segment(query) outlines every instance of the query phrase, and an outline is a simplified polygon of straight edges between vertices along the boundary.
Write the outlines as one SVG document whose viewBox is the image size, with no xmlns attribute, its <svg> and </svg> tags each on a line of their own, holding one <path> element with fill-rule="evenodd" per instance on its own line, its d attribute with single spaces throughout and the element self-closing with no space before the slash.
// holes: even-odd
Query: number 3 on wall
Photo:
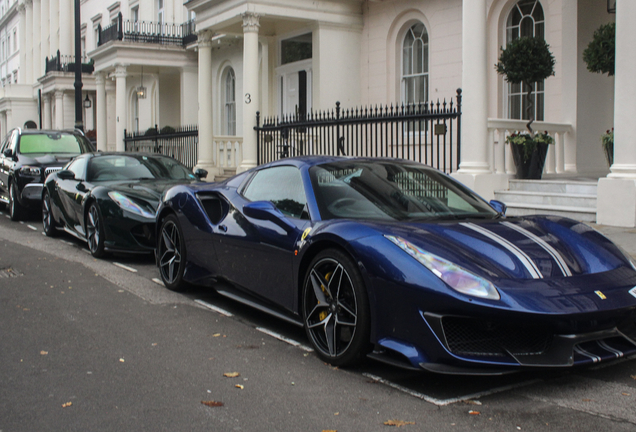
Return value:
<svg viewBox="0 0 636 432">
<path fill-rule="evenodd" d="M 246 104 L 250 104 L 251 102 L 251 95 L 250 93 L 246 93 L 245 96 L 245 102 Z"/>
</svg>

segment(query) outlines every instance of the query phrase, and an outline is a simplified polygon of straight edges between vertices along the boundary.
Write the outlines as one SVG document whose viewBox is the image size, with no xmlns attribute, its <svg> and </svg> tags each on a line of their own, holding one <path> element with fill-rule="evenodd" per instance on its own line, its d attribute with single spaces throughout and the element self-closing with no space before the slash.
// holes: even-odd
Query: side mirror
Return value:
<svg viewBox="0 0 636 432">
<path fill-rule="evenodd" d="M 247 216 L 254 219 L 271 221 L 288 232 L 292 232 L 296 227 L 286 220 L 285 216 L 269 201 L 254 201 L 243 206 L 243 213 Z"/>
<path fill-rule="evenodd" d="M 13 156 L 13 152 L 11 148 L 8 148 L 4 150 L 3 153 L 4 156 L 10 158 Z"/>
<path fill-rule="evenodd" d="M 496 200 L 491 200 L 489 203 L 493 209 L 494 209 L 500 214 L 504 217 L 507 209 L 507 208 L 506 204 L 500 201 Z"/>
<path fill-rule="evenodd" d="M 62 170 L 57 172 L 57 176 L 59 179 L 66 180 L 73 180 L 75 179 L 75 175 L 72 171 L 68 170 Z"/>
<path fill-rule="evenodd" d="M 194 175 L 200 180 L 207 178 L 208 174 L 208 171 L 204 169 L 200 168 L 198 168 L 194 171 Z"/>
</svg>

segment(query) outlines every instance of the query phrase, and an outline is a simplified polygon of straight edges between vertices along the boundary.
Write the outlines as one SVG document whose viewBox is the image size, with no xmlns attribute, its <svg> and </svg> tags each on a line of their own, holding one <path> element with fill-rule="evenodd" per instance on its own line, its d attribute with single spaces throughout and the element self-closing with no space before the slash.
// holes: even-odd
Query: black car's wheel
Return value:
<svg viewBox="0 0 636 432">
<path fill-rule="evenodd" d="M 97 258 L 105 257 L 106 253 L 104 249 L 105 235 L 103 219 L 101 212 L 97 204 L 94 201 L 90 206 L 86 216 L 86 237 L 91 255 Z"/>
<path fill-rule="evenodd" d="M 15 182 L 12 182 L 10 187 L 9 200 L 9 213 L 11 221 L 18 221 L 23 219 L 26 210 L 19 202 L 17 197 L 19 193 Z"/>
<path fill-rule="evenodd" d="M 42 213 L 43 231 L 47 236 L 52 237 L 57 234 L 57 225 L 52 214 L 51 207 L 51 202 L 49 193 L 45 191 L 43 195 L 42 208 Z"/>
<path fill-rule="evenodd" d="M 158 263 L 161 277 L 164 284 L 168 289 L 175 291 L 182 291 L 187 288 L 187 284 L 183 281 L 183 277 L 186 261 L 186 247 L 181 228 L 177 217 L 173 215 L 168 215 L 162 223 L 157 248 Z"/>
<path fill-rule="evenodd" d="M 370 349 L 370 317 L 367 293 L 361 276 L 353 261 L 344 253 L 334 249 L 328 249 L 318 254 L 313 260 L 305 277 L 303 293 L 303 315 L 306 332 L 319 357 L 332 365 L 341 366 L 349 366 L 360 362 Z"/>
</svg>

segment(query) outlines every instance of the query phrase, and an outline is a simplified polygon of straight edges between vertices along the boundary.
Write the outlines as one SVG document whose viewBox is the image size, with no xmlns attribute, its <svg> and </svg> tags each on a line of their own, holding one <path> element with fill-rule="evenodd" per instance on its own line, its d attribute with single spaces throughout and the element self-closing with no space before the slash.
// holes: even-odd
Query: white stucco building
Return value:
<svg viewBox="0 0 636 432">
<path fill-rule="evenodd" d="M 186 0 L 126 0 L 116 1 L 82 0 L 82 47 L 94 64 L 94 73 L 85 75 L 83 98 L 88 97 L 93 106 L 85 112 L 85 129 L 96 129 L 98 148 L 123 150 L 124 130 L 142 132 L 154 126 L 199 125 L 198 165 L 209 170 L 212 177 L 228 166 L 244 170 L 256 165 L 256 135 L 253 129 L 257 110 L 263 117 L 333 108 L 338 100 L 343 108 L 380 104 L 385 105 L 454 98 L 458 87 L 463 89 L 461 166 L 455 176 L 490 200 L 496 190 L 506 189 L 515 172 L 504 139 L 507 134 L 524 128 L 521 88 L 507 84 L 494 68 L 502 46 L 520 34 L 544 37 L 556 60 L 555 75 L 540 83 L 536 93 L 536 130 L 546 130 L 556 138 L 546 161 L 545 178 L 580 177 L 599 180 L 598 221 L 604 223 L 636 227 L 636 146 L 634 142 L 636 85 L 630 76 L 636 68 L 636 55 L 630 47 L 636 33 L 631 24 L 636 16 L 636 2 L 619 0 L 616 13 L 608 11 L 608 0 Z M 0 57 L 2 82 L 18 72 L 18 84 L 5 85 L 0 101 L 0 126 L 3 132 L 37 114 L 38 89 L 42 95 L 43 127 L 73 127 L 72 73 L 45 71 L 44 58 L 60 51 L 62 56 L 72 54 L 72 0 L 1 0 L 6 9 L 0 20 L 0 44 L 17 28 L 19 56 L 13 51 Z M 617 21 L 617 57 L 615 78 L 588 72 L 581 55 L 599 25 Z M 615 164 L 608 169 L 600 144 L 601 134 L 615 126 Z M 128 37 L 105 32 L 117 20 Z M 19 102 L 32 105 L 17 115 Z"/>
</svg>

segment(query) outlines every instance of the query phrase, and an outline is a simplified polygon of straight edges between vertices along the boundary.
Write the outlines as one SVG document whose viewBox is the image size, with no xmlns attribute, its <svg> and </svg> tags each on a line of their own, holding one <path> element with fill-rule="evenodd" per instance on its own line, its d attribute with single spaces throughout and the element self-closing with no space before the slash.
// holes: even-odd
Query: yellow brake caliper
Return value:
<svg viewBox="0 0 636 432">
<path fill-rule="evenodd" d="M 322 321 L 326 319 L 328 315 L 328 311 L 324 310 L 319 313 L 319 317 L 320 321 Z M 326 273 L 325 278 L 328 282 L 332 274 L 331 272 L 327 274 Z M 321 283 L 321 288 L 324 294 L 325 292 L 326 294 L 326 287 L 322 284 Z M 320 301 L 317 302 L 320 303 Z"/>
</svg>

